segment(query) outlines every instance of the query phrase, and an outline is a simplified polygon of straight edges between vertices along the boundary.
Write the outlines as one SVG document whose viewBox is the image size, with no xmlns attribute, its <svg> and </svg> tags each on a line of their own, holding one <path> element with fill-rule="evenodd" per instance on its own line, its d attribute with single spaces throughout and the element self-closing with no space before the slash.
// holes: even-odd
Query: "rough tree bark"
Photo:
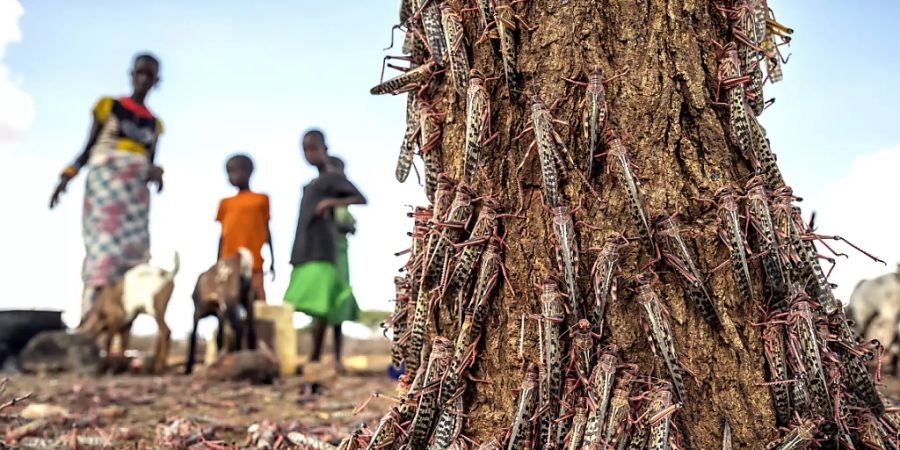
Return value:
<svg viewBox="0 0 900 450">
<path fill-rule="evenodd" d="M 504 25 L 514 25 L 515 77 L 511 77 L 512 97 L 508 91 L 497 41 L 477 42 L 483 30 L 477 9 L 461 13 L 469 66 L 498 81 L 488 81 L 491 128 L 499 136 L 483 147 L 477 176 L 471 186 L 476 197 L 492 195 L 507 213 L 514 213 L 522 200 L 522 217 L 503 217 L 500 228 L 506 245 L 503 258 L 508 279 L 501 277 L 490 302 L 476 360 L 468 373 L 487 383 L 470 383 L 463 396 L 466 416 L 464 434 L 483 443 L 511 428 L 525 361 L 540 363 L 541 355 L 536 320 L 526 319 L 522 356 L 519 352 L 522 317 L 541 315 L 539 280 L 553 276 L 565 293 L 565 279 L 557 253 L 549 208 L 542 201 L 542 175 L 536 154 L 517 172 L 534 134 L 516 137 L 531 124 L 532 94 L 537 93 L 549 104 L 557 102 L 552 114 L 572 126 L 555 125 L 581 172 L 585 172 L 589 149 L 582 136 L 583 121 L 579 105 L 586 88 L 566 82 L 564 78 L 586 81 L 592 67 L 600 67 L 605 78 L 622 75 L 605 84 L 608 107 L 608 129 L 617 129 L 639 174 L 644 209 L 648 217 L 677 210 L 688 244 L 724 324 L 719 330 L 710 326 L 686 298 L 685 283 L 640 241 L 638 225 L 629 213 L 629 200 L 621 184 L 604 168 L 608 158 L 597 157 L 589 183 L 600 195 L 596 197 L 568 161 L 560 168 L 562 201 L 573 210 L 579 253 L 577 284 L 583 306 L 594 300 L 589 272 L 599 249 L 610 234 L 620 232 L 634 240 L 623 252 L 619 265 L 617 298 L 606 308 L 604 336 L 594 341 L 597 349 L 616 344 L 620 362 L 639 366 L 641 375 L 669 379 L 642 326 L 642 312 L 635 295 L 635 276 L 655 269 L 661 281 L 653 286 L 667 310 L 679 361 L 692 375 L 685 374 L 686 398 L 674 418 L 684 447 L 702 449 L 721 448 L 723 418 L 730 420 L 735 448 L 762 448 L 779 437 L 771 392 L 759 384 L 768 381 L 762 332 L 754 323 L 764 319 L 759 310 L 765 295 L 763 271 L 758 260 L 751 261 L 751 282 L 757 302 L 743 300 L 727 263 L 731 254 L 720 238 L 712 194 L 722 187 L 741 189 L 754 172 L 732 136 L 728 107 L 716 105 L 720 50 L 715 43 L 732 42 L 731 24 L 721 10 L 722 2 L 695 1 L 528 0 L 511 5 L 517 17 Z M 450 65 L 445 63 L 446 72 L 430 76 L 409 95 L 434 104 L 443 133 L 439 142 L 422 150 L 439 156 L 439 169 L 456 181 L 463 180 L 466 130 L 466 96 L 454 92 Z M 428 321 L 421 366 L 427 365 L 431 339 L 438 333 L 455 342 L 459 327 L 459 310 L 436 306 Z M 564 332 L 559 345 L 568 353 L 570 332 Z M 418 30 L 427 35 L 428 2 L 421 10 L 426 26 Z M 412 293 L 407 312 L 411 319 L 417 294 Z M 413 8 L 411 24 L 418 19 Z"/>
<path fill-rule="evenodd" d="M 717 50 L 712 41 L 727 42 L 727 24 L 713 2 L 697 1 L 603 2 L 576 0 L 568 2 L 532 0 L 521 5 L 522 17 L 537 30 L 518 32 L 519 87 L 538 91 L 547 102 L 570 95 L 555 112 L 556 117 L 575 125 L 581 124 L 577 104 L 585 91 L 564 81 L 563 77 L 585 80 L 592 66 L 599 65 L 607 78 L 627 70 L 626 74 L 606 86 L 610 125 L 628 136 L 625 143 L 641 177 L 647 211 L 673 210 L 680 206 L 683 225 L 694 230 L 693 251 L 699 251 L 701 272 L 707 274 L 730 256 L 716 235 L 715 216 L 696 197 L 709 198 L 721 186 L 741 186 L 751 171 L 727 139 L 727 110 L 711 105 L 716 87 Z M 727 268 L 712 274 L 709 286 L 720 313 L 734 322 L 743 350 L 727 344 L 722 335 L 713 331 L 687 302 L 679 280 L 669 277 L 656 290 L 668 308 L 680 360 L 697 375 L 686 380 L 688 395 L 680 426 L 696 448 L 714 449 L 720 441 L 722 418 L 730 417 L 737 447 L 757 448 L 776 437 L 771 397 L 758 383 L 765 381 L 763 351 L 760 331 L 747 323 L 756 320 L 754 306 L 741 301 Z M 501 289 L 485 327 L 484 346 L 474 376 L 492 381 L 491 385 L 481 385 L 472 393 L 467 430 L 478 440 L 485 440 L 509 425 L 522 373 L 516 350 L 522 314 L 540 314 L 539 291 L 531 286 L 533 279 L 550 275 L 562 278 L 551 243 L 555 240 L 540 199 L 541 172 L 535 160 L 521 176 L 527 187 L 526 220 L 507 219 L 505 264 L 518 298 Z M 530 124 L 530 96 L 520 94 L 511 104 L 499 83 L 493 85 L 493 119 L 500 136 L 498 144 L 486 149 L 490 180 L 503 180 L 479 191 L 498 193 L 510 207 L 516 204 L 513 168 L 521 161 L 530 139 L 512 140 Z M 637 236 L 624 190 L 597 169 L 593 180 L 601 194 L 600 202 L 592 198 L 572 173 L 563 183 L 569 204 L 583 206 L 574 217 L 598 229 L 582 227 L 577 230 L 579 248 L 599 247 L 612 231 Z M 608 307 L 606 319 L 612 340 L 622 350 L 622 360 L 649 369 L 660 366 L 640 325 L 641 310 L 626 282 L 640 272 L 650 256 L 640 243 L 622 253 L 619 298 Z M 444 169 L 457 176 L 462 157 L 463 123 L 445 125 L 443 147 Z M 474 46 L 474 66 L 490 74 L 503 74 L 497 56 L 488 45 Z M 557 127 L 580 162 L 586 149 L 576 133 Z M 526 346 L 526 359 L 539 360 L 536 332 Z M 586 274 L 594 255 L 583 252 L 581 274 Z M 578 292 L 591 293 L 588 277 L 580 276 Z"/>
</svg>

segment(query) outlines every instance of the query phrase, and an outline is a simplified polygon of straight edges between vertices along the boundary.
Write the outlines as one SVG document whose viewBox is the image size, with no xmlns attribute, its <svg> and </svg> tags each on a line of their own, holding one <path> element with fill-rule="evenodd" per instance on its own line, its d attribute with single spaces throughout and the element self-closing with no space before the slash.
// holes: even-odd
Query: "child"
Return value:
<svg viewBox="0 0 900 450">
<path fill-rule="evenodd" d="M 334 208 L 334 218 L 336 229 L 336 267 L 340 283 L 342 288 L 338 296 L 335 307 L 328 313 L 327 322 L 333 326 L 335 336 L 339 336 L 341 332 L 341 322 L 346 321 L 356 321 L 359 317 L 359 308 L 350 285 L 348 247 L 348 241 L 347 234 L 356 234 L 355 218 L 351 215 L 347 206 L 339 206 Z M 329 170 L 339 174 L 345 177 L 344 168 L 344 163 L 339 157 L 329 156 Z"/>
<path fill-rule="evenodd" d="M 254 257 L 251 287 L 255 299 L 265 301 L 265 297 L 261 251 L 264 244 L 268 243 L 271 258 L 269 270 L 274 280 L 274 253 L 269 225 L 270 215 L 268 195 L 256 193 L 250 190 L 249 184 L 254 168 L 252 158 L 239 153 L 226 161 L 226 170 L 230 183 L 239 190 L 235 196 L 221 200 L 216 218 L 221 224 L 222 230 L 218 248 L 218 259 L 232 257 L 242 246 L 252 252 Z"/>
<path fill-rule="evenodd" d="M 129 269 L 149 259 L 149 222 L 150 194 L 148 183 L 155 183 L 157 193 L 163 189 L 163 170 L 155 164 L 158 138 L 163 132 L 162 124 L 145 105 L 146 98 L 159 81 L 160 61 L 151 54 L 141 53 L 134 58 L 131 74 L 132 95 L 116 98 L 103 96 L 94 106 L 92 124 L 86 145 L 74 162 L 63 170 L 50 201 L 51 210 L 58 204 L 69 183 L 84 166 L 88 168 L 84 198 L 82 234 L 86 253 L 82 269 L 84 288 L 82 303 L 82 316 L 102 290 L 120 280 Z"/>
<path fill-rule="evenodd" d="M 336 228 L 333 216 L 333 208 L 355 204 L 365 204 L 366 200 L 357 188 L 342 175 L 328 170 L 327 147 L 323 133 L 318 130 L 310 130 L 303 135 L 302 145 L 307 162 L 318 170 L 319 175 L 304 187 L 291 261 L 294 267 L 284 301 L 293 305 L 296 310 L 312 316 L 316 322 L 311 362 L 319 362 L 329 313 L 335 306 L 342 289 L 336 266 Z M 340 337 L 338 328 L 335 338 L 335 366 L 340 370 Z"/>
</svg>

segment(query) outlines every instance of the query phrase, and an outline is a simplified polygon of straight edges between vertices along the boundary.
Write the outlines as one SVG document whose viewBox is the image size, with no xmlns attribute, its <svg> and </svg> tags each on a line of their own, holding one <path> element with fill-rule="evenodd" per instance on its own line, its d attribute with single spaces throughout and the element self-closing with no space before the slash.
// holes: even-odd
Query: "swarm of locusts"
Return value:
<svg viewBox="0 0 900 450">
<path fill-rule="evenodd" d="M 453 0 L 402 0 L 399 28 L 405 31 L 402 56 L 387 57 L 385 65 L 403 72 L 372 87 L 371 94 L 407 94 L 407 125 L 397 165 L 397 180 L 405 182 L 416 154 L 423 160 L 425 190 L 431 205 L 414 209 L 408 261 L 396 278 L 395 313 L 385 324 L 393 333 L 393 364 L 406 366 L 398 388 L 398 402 L 373 430 L 362 430 L 344 441 L 341 449 L 667 449 L 693 448 L 679 426 L 688 420 L 685 405 L 701 407 L 705 399 L 691 396 L 691 373 L 681 361 L 661 283 L 681 283 L 689 309 L 685 313 L 698 315 L 728 345 L 742 345 L 724 319 L 724 302 L 715 300 L 701 266 L 691 230 L 680 221 L 677 211 L 648 211 L 638 166 L 630 154 L 626 138 L 611 126 L 605 86 L 628 71 L 606 79 L 598 64 L 592 66 L 582 81 L 566 78 L 579 97 L 582 127 L 572 149 L 560 135 L 555 103 L 544 103 L 537 86 L 522 86 L 516 63 L 518 42 L 533 29 L 519 16 L 526 0 L 475 0 L 465 5 Z M 728 113 L 730 142 L 753 170 L 741 186 L 722 185 L 705 200 L 707 218 L 715 222 L 730 272 L 742 302 L 757 311 L 763 340 L 766 380 L 758 380 L 759 389 L 770 389 L 781 438 L 768 448 L 898 448 L 900 416 L 878 392 L 868 362 L 880 356 L 878 342 L 863 342 L 852 332 L 822 268 L 814 241 L 829 249 L 825 240 L 842 238 L 817 234 L 801 217 L 792 189 L 785 185 L 764 130 L 757 119 L 767 106 L 762 87 L 781 80 L 782 50 L 793 30 L 777 22 L 764 0 L 730 0 L 719 9 L 730 25 L 731 42 L 719 46 L 718 90 L 709 96 L 724 100 Z M 473 376 L 494 299 L 504 287 L 516 296 L 503 264 L 505 224 L 522 218 L 523 184 L 519 179 L 519 205 L 504 205 L 493 194 L 485 150 L 497 140 L 492 130 L 492 97 L 496 102 L 522 100 L 531 106 L 529 126 L 518 135 L 533 134 L 525 159 L 514 168 L 517 179 L 532 152 L 537 151 L 544 218 L 557 261 L 534 283 L 540 309 L 520 318 L 521 340 L 536 343 L 538 358 L 526 359 L 519 343 L 521 374 L 506 424 L 480 443 L 462 433 L 477 384 L 490 382 Z M 567 199 L 561 183 L 573 183 L 599 200 L 591 184 L 601 178 L 624 199 L 631 228 L 607 235 L 601 248 L 578 248 L 573 213 L 580 207 Z M 642 330 L 656 359 L 651 368 L 629 363 L 613 341 L 605 321 L 607 306 L 615 301 L 621 286 L 628 289 L 641 314 Z M 464 119 L 463 159 L 451 162 L 441 156 L 442 127 L 458 118 Z M 475 70 L 472 56 L 477 45 L 493 46 L 495 65 Z M 590 292 L 578 292 L 580 261 L 592 254 Z M 622 262 L 625 251 L 645 256 L 627 278 Z M 732 449 L 731 424 L 722 416 L 722 449 Z M 761 289 L 753 284 L 751 267 L 759 266 L 765 279 Z M 593 171 L 594 162 L 605 159 L 605 170 Z M 388 59 L 408 61 L 405 67 L 387 63 Z M 499 343 L 515 353 L 516 343 Z M 436 319 L 445 310 L 450 323 Z"/>
</svg>

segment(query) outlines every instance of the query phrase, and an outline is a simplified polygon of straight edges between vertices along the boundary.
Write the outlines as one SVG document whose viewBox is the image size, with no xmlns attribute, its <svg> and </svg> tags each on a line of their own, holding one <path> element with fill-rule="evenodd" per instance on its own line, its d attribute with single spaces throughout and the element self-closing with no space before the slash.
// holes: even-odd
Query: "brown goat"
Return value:
<svg viewBox="0 0 900 450">
<path fill-rule="evenodd" d="M 95 339 L 106 332 L 106 347 L 107 357 L 110 355 L 113 337 L 119 333 L 123 351 L 128 347 L 132 325 L 137 316 L 143 313 L 153 316 L 158 326 L 158 333 L 154 351 L 153 372 L 158 373 L 164 371 L 169 350 L 171 332 L 165 321 L 165 315 L 174 287 L 174 278 L 179 269 L 179 258 L 176 252 L 174 266 L 171 272 L 146 263 L 140 264 L 129 270 L 121 280 L 104 288 L 99 292 L 98 297 L 84 317 L 76 331 L 86 333 Z"/>
<path fill-rule="evenodd" d="M 236 255 L 219 261 L 199 277 L 192 296 L 195 308 L 192 331 L 190 336 L 185 373 L 191 374 L 195 361 L 197 326 L 200 319 L 214 315 L 219 319 L 218 333 L 216 341 L 219 351 L 224 349 L 224 332 L 226 319 L 232 330 L 234 339 L 227 350 L 234 351 L 240 348 L 244 328 L 246 328 L 248 349 L 252 350 L 256 349 L 256 336 L 254 327 L 253 290 L 250 285 L 253 261 L 253 256 L 247 249 L 241 248 Z M 239 316 L 240 307 L 246 311 L 246 320 L 242 327 Z"/>
</svg>

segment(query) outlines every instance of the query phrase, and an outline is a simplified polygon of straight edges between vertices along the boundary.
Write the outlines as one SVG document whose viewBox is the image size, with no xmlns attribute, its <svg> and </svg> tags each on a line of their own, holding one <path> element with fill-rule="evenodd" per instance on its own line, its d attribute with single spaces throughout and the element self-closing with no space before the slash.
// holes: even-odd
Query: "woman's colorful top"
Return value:
<svg viewBox="0 0 900 450">
<path fill-rule="evenodd" d="M 130 97 L 122 97 L 115 99 L 108 97 L 103 97 L 96 104 L 93 111 L 93 116 L 98 123 L 102 124 L 101 131 L 95 144 L 91 151 L 92 157 L 104 152 L 113 151 L 122 151 L 145 155 L 157 140 L 163 129 L 162 123 L 143 105 L 136 104 Z"/>
</svg>

